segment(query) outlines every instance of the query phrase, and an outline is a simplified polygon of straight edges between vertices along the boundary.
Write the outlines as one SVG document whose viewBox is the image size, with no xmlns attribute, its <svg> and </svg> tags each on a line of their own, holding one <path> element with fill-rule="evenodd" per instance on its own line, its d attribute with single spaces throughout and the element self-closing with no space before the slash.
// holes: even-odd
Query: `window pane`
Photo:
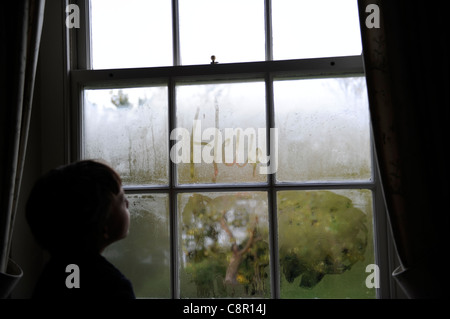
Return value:
<svg viewBox="0 0 450 319">
<path fill-rule="evenodd" d="M 367 180 L 372 178 L 371 164 L 370 124 L 365 78 L 345 78 L 274 81 L 274 95 L 276 127 L 279 128 L 279 165 L 277 173 L 277 180 L 283 182 L 296 181 L 301 182 L 322 181 Z"/>
<path fill-rule="evenodd" d="M 168 116 L 167 87 L 144 87 L 142 88 L 107 89 L 90 89 L 84 91 L 83 127 L 84 139 L 84 158 L 101 159 L 113 166 L 122 177 L 124 185 L 159 184 L 168 184 Z"/>
<path fill-rule="evenodd" d="M 124 239 L 113 244 L 103 251 L 104 256 L 123 272 L 125 276 L 131 280 L 136 296 L 143 298 L 171 298 L 170 263 L 170 227 L 168 203 L 168 194 L 149 194 L 147 195 L 126 195 L 129 201 L 130 221 L 130 227 L 128 236 Z"/>
<path fill-rule="evenodd" d="M 146 0 L 91 0 L 91 31 L 92 65 L 94 69 L 163 66 L 173 65 L 172 46 L 171 0 L 150 1 Z"/>
<path fill-rule="evenodd" d="M 255 61 L 265 61 L 264 0 L 228 0 L 224 1 L 216 0 L 180 0 L 179 5 L 180 19 L 180 47 L 182 64 L 209 64 L 211 55 L 215 55 L 220 63 Z"/>
<path fill-rule="evenodd" d="M 340 190 L 322 191 L 280 191 L 277 195 L 278 219 L 278 239 L 280 268 L 281 298 L 376 298 L 375 288 L 369 288 L 365 285 L 368 274 L 365 268 L 370 264 L 374 264 L 373 228 L 372 209 L 372 195 L 370 190 Z"/>
<path fill-rule="evenodd" d="M 275 60 L 309 58 L 352 55 L 360 55 L 362 51 L 357 0 L 285 0 L 281 1 L 272 1 L 273 41 L 273 54 Z"/>
<path fill-rule="evenodd" d="M 265 192 L 247 192 L 243 193 L 208 193 L 178 194 L 179 238 L 179 258 L 180 292 L 182 298 L 235 297 L 270 297 L 269 235 L 267 197 Z"/>
<path fill-rule="evenodd" d="M 176 145 L 172 150 L 177 150 L 178 160 L 171 152 L 171 159 L 178 163 L 177 177 L 180 184 L 265 182 L 268 176 L 260 173 L 265 159 L 261 154 L 266 154 L 265 119 L 265 87 L 263 82 L 244 82 L 240 83 L 206 84 L 198 85 L 180 85 L 176 87 L 177 119 L 177 127 L 181 130 L 170 138 L 177 139 Z"/>
</svg>

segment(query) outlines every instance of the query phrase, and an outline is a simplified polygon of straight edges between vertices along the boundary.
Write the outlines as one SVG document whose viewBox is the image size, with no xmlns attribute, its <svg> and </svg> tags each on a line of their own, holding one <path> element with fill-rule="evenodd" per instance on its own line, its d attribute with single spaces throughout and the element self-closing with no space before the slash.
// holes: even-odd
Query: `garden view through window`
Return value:
<svg viewBox="0 0 450 319">
<path fill-rule="evenodd" d="M 359 56 L 361 52 L 357 3 L 352 0 L 315 1 L 239 0 L 233 1 L 179 0 L 175 9 L 171 1 L 117 0 L 90 0 L 91 64 L 86 76 L 104 69 L 136 69 L 136 79 L 104 82 L 86 81 L 81 87 L 81 158 L 99 159 L 111 165 L 122 177 L 129 204 L 131 223 L 128 237 L 107 248 L 104 253 L 132 282 L 138 298 L 376 298 L 376 290 L 366 286 L 366 266 L 375 263 L 374 234 L 374 177 L 368 103 L 364 73 L 358 72 L 318 72 L 310 76 L 277 72 L 269 73 L 262 66 L 262 71 L 240 76 L 232 72 L 237 64 L 337 57 Z M 196 66 L 216 67 L 211 63 L 210 55 L 216 55 L 222 73 L 218 76 L 196 76 Z M 167 75 L 152 76 L 153 67 L 163 67 Z M 183 77 L 183 66 L 194 66 L 189 76 Z"/>
</svg>

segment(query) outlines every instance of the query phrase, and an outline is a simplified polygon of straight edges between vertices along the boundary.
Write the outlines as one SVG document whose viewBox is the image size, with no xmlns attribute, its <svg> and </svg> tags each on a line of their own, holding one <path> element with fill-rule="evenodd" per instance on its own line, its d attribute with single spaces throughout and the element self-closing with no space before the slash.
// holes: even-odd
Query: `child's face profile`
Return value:
<svg viewBox="0 0 450 319">
<path fill-rule="evenodd" d="M 130 214 L 128 208 L 129 203 L 122 188 L 118 195 L 113 195 L 108 218 L 106 222 L 105 230 L 105 234 L 108 239 L 109 243 L 125 238 L 128 234 L 130 221 Z"/>
</svg>

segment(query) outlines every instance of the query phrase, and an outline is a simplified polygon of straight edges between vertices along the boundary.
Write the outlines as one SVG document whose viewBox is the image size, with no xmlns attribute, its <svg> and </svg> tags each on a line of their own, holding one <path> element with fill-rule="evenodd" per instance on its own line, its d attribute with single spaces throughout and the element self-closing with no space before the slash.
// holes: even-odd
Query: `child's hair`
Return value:
<svg viewBox="0 0 450 319">
<path fill-rule="evenodd" d="M 122 183 L 120 177 L 113 169 L 106 165 L 92 160 L 83 160 L 51 170 L 37 181 L 31 192 L 26 205 L 26 217 L 32 232 L 38 243 L 52 254 L 62 253 L 70 249 L 95 249 L 102 232 L 102 228 L 108 214 L 113 196 L 120 193 Z"/>
</svg>

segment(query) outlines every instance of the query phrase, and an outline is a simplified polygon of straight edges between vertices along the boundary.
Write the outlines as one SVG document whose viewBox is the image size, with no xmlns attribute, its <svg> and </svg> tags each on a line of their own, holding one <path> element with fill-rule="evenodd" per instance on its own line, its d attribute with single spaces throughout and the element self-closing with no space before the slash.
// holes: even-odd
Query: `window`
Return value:
<svg viewBox="0 0 450 319">
<path fill-rule="evenodd" d="M 376 298 L 379 291 L 366 285 L 366 266 L 377 263 L 380 255 L 376 239 L 379 189 L 372 149 L 367 96 L 362 62 L 358 15 L 356 1 L 198 0 L 149 1 L 139 0 L 93 0 L 79 2 L 87 16 L 85 27 L 75 31 L 77 67 L 71 71 L 73 133 L 73 159 L 90 158 L 105 160 L 121 174 L 130 204 L 131 222 L 129 237 L 106 249 L 105 255 L 131 279 L 139 298 L 219 298 L 242 297 L 281 298 Z"/>
</svg>

